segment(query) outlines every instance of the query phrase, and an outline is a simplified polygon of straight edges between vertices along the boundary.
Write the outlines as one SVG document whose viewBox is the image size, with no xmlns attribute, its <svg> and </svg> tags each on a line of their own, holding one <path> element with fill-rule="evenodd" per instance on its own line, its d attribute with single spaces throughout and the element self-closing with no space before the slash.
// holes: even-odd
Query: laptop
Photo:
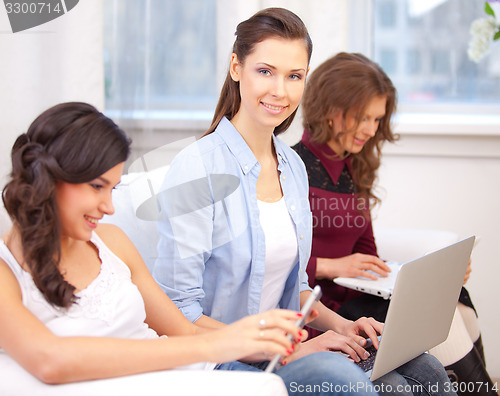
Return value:
<svg viewBox="0 0 500 396">
<path fill-rule="evenodd" d="M 372 271 L 368 271 L 379 277 L 377 280 L 370 279 L 362 277 L 339 277 L 332 280 L 337 284 L 352 289 L 377 296 L 387 299 L 391 298 L 399 271 L 404 263 L 393 261 L 389 261 L 385 263 L 391 270 L 387 277 L 382 277 L 378 274 Z"/>
<path fill-rule="evenodd" d="M 388 311 L 378 350 L 374 355 L 373 368 L 365 367 L 366 361 L 360 362 L 360 366 L 365 370 L 372 381 L 377 379 L 446 340 L 448 335 L 474 243 L 475 236 L 471 236 L 456 243 L 423 256 L 400 266 Z"/>
</svg>

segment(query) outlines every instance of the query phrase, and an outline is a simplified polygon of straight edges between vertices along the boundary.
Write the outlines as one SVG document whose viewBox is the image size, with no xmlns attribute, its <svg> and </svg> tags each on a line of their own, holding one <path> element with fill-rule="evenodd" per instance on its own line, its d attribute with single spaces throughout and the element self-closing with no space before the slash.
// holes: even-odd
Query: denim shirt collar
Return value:
<svg viewBox="0 0 500 396">
<path fill-rule="evenodd" d="M 231 152 L 234 154 L 240 166 L 242 171 L 245 175 L 251 171 L 253 167 L 257 165 L 258 162 L 253 152 L 233 124 L 225 117 L 223 117 L 214 132 L 218 134 L 226 144 Z M 287 163 L 287 158 L 282 146 L 283 143 L 277 139 L 274 133 L 272 136 L 274 145 L 278 159 L 278 171 L 285 164 Z"/>
</svg>

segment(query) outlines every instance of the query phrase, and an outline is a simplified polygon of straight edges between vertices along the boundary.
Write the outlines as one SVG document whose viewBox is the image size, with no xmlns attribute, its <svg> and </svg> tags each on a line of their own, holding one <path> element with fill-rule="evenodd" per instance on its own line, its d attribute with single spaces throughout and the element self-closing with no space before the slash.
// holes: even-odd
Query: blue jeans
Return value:
<svg viewBox="0 0 500 396">
<path fill-rule="evenodd" d="M 441 363 L 433 356 L 429 354 L 423 354 L 374 381 L 375 389 L 382 395 L 420 395 L 424 396 L 433 395 L 437 396 L 452 395 L 457 395 Z"/>
<path fill-rule="evenodd" d="M 335 395 L 348 395 L 352 394 L 361 395 L 376 395 L 377 393 L 371 389 L 373 386 L 364 372 L 358 367 L 348 360 L 337 353 L 325 352 L 318 352 L 294 361 L 278 369 L 275 373 L 282 378 L 286 386 L 289 395 L 306 395 L 310 396 Z M 262 371 L 268 363 L 258 367 L 237 361 L 219 364 L 216 369 L 224 370 L 255 371 Z"/>
<path fill-rule="evenodd" d="M 287 388 L 289 395 L 306 395 L 310 396 L 319 395 L 374 395 L 378 393 L 382 395 L 430 395 L 437 396 L 452 395 L 457 396 L 441 363 L 433 355 L 423 354 L 371 383 L 367 375 L 353 363 L 337 353 L 327 352 L 318 352 L 294 361 L 278 369 L 275 373 L 282 378 Z M 268 363 L 266 362 L 258 367 L 235 361 L 218 365 L 216 369 L 225 370 L 254 371 L 262 371 Z"/>
</svg>

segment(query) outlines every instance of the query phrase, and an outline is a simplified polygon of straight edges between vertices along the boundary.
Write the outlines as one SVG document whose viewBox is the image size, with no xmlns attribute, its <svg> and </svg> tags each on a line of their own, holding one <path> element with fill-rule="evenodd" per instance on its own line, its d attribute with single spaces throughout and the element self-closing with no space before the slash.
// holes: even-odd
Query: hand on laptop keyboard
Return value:
<svg viewBox="0 0 500 396">
<path fill-rule="evenodd" d="M 370 353 L 370 357 L 365 360 L 362 360 L 356 363 L 364 372 L 368 371 L 372 369 L 377 351 L 373 345 L 373 344 L 366 348 L 365 348 L 368 353 Z"/>
</svg>

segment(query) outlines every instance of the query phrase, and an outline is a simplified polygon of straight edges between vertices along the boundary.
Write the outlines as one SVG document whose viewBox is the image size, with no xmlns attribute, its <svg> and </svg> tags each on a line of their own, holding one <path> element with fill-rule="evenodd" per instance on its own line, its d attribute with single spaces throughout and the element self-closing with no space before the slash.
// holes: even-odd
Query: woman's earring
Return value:
<svg viewBox="0 0 500 396">
<path fill-rule="evenodd" d="M 329 127 L 332 128 L 333 126 L 333 122 L 334 121 L 330 120 L 328 122 Z"/>
</svg>

